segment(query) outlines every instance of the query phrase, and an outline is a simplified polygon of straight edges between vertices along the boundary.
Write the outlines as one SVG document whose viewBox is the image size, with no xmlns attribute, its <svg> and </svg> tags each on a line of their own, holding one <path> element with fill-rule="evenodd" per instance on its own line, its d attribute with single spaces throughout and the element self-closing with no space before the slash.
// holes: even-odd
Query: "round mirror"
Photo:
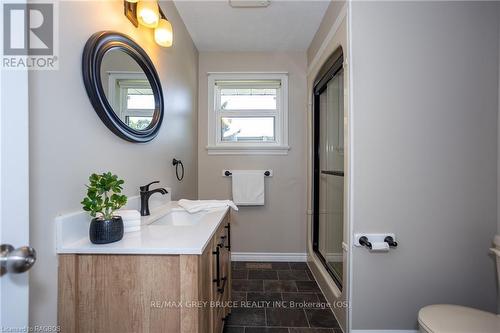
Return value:
<svg viewBox="0 0 500 333">
<path fill-rule="evenodd" d="M 161 86 L 157 73 L 150 59 L 141 47 L 125 35 L 114 32 L 99 32 L 90 37 L 85 47 L 83 57 L 83 76 L 86 89 L 94 109 L 108 128 L 121 138 L 133 142 L 149 142 L 158 134 L 163 117 L 163 98 Z"/>
</svg>

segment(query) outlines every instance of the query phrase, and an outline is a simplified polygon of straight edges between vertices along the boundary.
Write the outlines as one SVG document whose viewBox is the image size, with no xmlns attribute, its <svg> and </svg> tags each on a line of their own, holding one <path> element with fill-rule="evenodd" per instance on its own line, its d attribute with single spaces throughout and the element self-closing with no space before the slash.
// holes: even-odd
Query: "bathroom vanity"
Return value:
<svg viewBox="0 0 500 333">
<path fill-rule="evenodd" d="M 88 239 L 88 220 L 82 212 L 57 218 L 57 249 L 59 261 L 58 300 L 58 322 L 62 332 L 120 332 L 221 333 L 224 321 L 230 312 L 227 302 L 231 299 L 231 250 L 230 213 L 229 208 L 190 214 L 178 207 L 175 202 L 169 202 L 152 210 L 151 216 L 145 217 L 140 231 L 126 233 L 121 241 L 104 245 L 94 245 Z"/>
</svg>

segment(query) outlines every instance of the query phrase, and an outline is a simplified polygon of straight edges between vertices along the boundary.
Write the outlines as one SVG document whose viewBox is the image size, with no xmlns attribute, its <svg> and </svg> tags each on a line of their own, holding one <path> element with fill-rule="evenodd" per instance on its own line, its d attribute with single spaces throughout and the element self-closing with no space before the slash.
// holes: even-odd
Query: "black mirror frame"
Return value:
<svg viewBox="0 0 500 333">
<path fill-rule="evenodd" d="M 121 33 L 112 31 L 101 31 L 92 35 L 87 42 L 84 48 L 82 62 L 82 71 L 85 87 L 93 108 L 106 126 L 115 134 L 121 138 L 130 142 L 143 143 L 149 142 L 157 136 L 163 120 L 164 110 L 164 103 L 162 89 L 159 77 L 155 68 L 151 60 L 144 50 L 135 42 L 125 35 Z M 105 54 L 112 49 L 119 49 L 131 56 L 139 65 L 147 76 L 153 92 L 155 101 L 155 108 L 151 123 L 145 130 L 136 130 L 129 127 L 118 117 L 107 99 L 102 86 L 100 71 L 102 60 Z"/>
</svg>

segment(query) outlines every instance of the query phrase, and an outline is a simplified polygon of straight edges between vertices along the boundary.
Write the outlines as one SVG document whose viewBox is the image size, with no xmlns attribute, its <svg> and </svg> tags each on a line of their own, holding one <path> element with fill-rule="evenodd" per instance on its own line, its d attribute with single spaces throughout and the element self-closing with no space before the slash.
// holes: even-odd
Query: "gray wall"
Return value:
<svg viewBox="0 0 500 333">
<path fill-rule="evenodd" d="M 59 32 L 60 52 L 60 69 L 56 71 L 31 71 L 30 76 L 30 182 L 31 245 L 38 251 L 38 261 L 30 273 L 30 323 L 40 325 L 56 324 L 57 288 L 57 263 L 55 251 L 55 239 L 54 218 L 59 214 L 80 210 L 80 202 L 85 193 L 84 185 L 90 173 L 110 170 L 125 179 L 125 195 L 137 195 L 139 186 L 151 180 L 160 180 L 163 185 L 172 187 L 174 198 L 197 198 L 197 77 L 198 53 L 172 2 L 163 2 L 162 7 L 174 27 L 174 46 L 168 49 L 159 47 L 154 43 L 152 30 L 143 28 L 137 29 L 123 16 L 123 1 L 86 1 L 82 2 L 60 2 L 60 28 Z M 156 65 L 163 87 L 166 106 L 163 126 L 158 136 L 153 142 L 141 145 L 129 143 L 117 137 L 106 128 L 93 110 L 85 91 L 81 74 L 81 55 L 85 42 L 92 33 L 101 30 L 115 30 L 129 35 L 143 47 Z M 186 177 L 182 183 L 177 182 L 171 163 L 173 157 L 182 159 L 186 168 Z"/>
<path fill-rule="evenodd" d="M 497 234 L 500 234 L 500 131 L 497 131 L 498 137 L 499 138 L 497 150 L 498 154 L 497 165 L 497 181 L 498 185 L 497 196 Z M 498 37 L 499 41 L 499 53 L 498 51 L 499 59 L 499 65 L 498 82 L 499 86 L 498 97 L 499 115 L 498 119 L 499 123 L 498 124 L 498 128 L 500 128 L 500 23 L 499 25 Z M 497 313 L 500 313 L 500 284 L 497 283 Z M 498 21 L 500 22 L 500 5 L 498 11 Z"/>
<path fill-rule="evenodd" d="M 498 190 L 497 215 L 498 224 L 497 233 L 500 234 L 500 130 L 498 134 L 499 142 L 498 148 L 499 150 L 499 158 L 497 178 L 498 186 Z M 499 69 L 498 77 L 499 87 L 498 97 L 499 111 L 499 129 L 500 127 L 500 67 Z M 500 313 L 500 291 L 499 294 L 499 299 L 498 306 L 499 310 L 498 313 Z M 499 7 L 498 14 L 498 19 L 500 22 L 500 9 Z M 499 65 L 500 63 L 500 41 L 499 42 Z M 499 26 L 499 31 L 498 35 L 500 40 L 500 23 Z"/>
<path fill-rule="evenodd" d="M 400 242 L 399 248 L 387 254 L 371 254 L 361 248 L 354 249 L 352 315 L 352 329 L 416 329 L 418 309 L 434 303 L 455 303 L 491 311 L 496 311 L 494 260 L 488 251 L 497 228 L 497 141 L 499 45 L 498 4 L 457 2 L 437 3 L 392 2 L 388 3 L 352 2 L 352 37 L 353 123 L 353 232 L 395 232 Z"/>
<path fill-rule="evenodd" d="M 200 199 L 224 199 L 231 198 L 231 179 L 222 177 L 222 169 L 273 169 L 275 174 L 272 178 L 266 179 L 266 203 L 264 207 L 241 207 L 239 212 L 233 214 L 233 252 L 306 253 L 306 130 L 307 126 L 306 109 L 306 52 L 270 53 L 208 53 L 202 52 L 199 56 L 199 97 L 198 142 L 199 180 L 198 186 Z M 291 148 L 287 156 L 220 156 L 208 155 L 206 148 L 207 144 L 208 101 L 207 92 L 207 72 L 248 72 L 285 71 L 289 73 L 289 144 Z"/>
<path fill-rule="evenodd" d="M 311 63 L 318 52 L 322 44 L 328 35 L 338 16 L 342 8 L 346 3 L 346 1 L 337 0 L 339 1 L 332 1 L 328 7 L 316 32 L 313 39 L 310 44 L 307 51 L 308 65 L 311 65 Z"/>
</svg>

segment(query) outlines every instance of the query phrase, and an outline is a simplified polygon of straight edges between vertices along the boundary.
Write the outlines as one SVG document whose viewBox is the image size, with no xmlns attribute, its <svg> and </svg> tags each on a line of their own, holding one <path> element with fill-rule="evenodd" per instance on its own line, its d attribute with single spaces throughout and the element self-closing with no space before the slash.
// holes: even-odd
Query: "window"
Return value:
<svg viewBox="0 0 500 333">
<path fill-rule="evenodd" d="M 144 82 L 122 80 L 119 82 L 120 90 L 121 107 L 120 110 L 120 118 L 130 127 L 137 130 L 142 130 L 148 127 L 151 123 L 155 107 L 155 102 L 153 93 L 148 81 Z"/>
<path fill-rule="evenodd" d="M 155 108 L 155 99 L 149 82 L 144 73 L 124 72 L 109 72 L 109 99 L 112 103 L 113 108 L 122 121 L 131 128 L 138 130 L 142 130 L 148 127 L 151 123 Z"/>
<path fill-rule="evenodd" d="M 287 154 L 288 150 L 288 92 L 287 75 L 271 73 L 231 74 L 215 73 L 209 75 L 209 127 L 208 150 L 209 154 Z"/>
</svg>

